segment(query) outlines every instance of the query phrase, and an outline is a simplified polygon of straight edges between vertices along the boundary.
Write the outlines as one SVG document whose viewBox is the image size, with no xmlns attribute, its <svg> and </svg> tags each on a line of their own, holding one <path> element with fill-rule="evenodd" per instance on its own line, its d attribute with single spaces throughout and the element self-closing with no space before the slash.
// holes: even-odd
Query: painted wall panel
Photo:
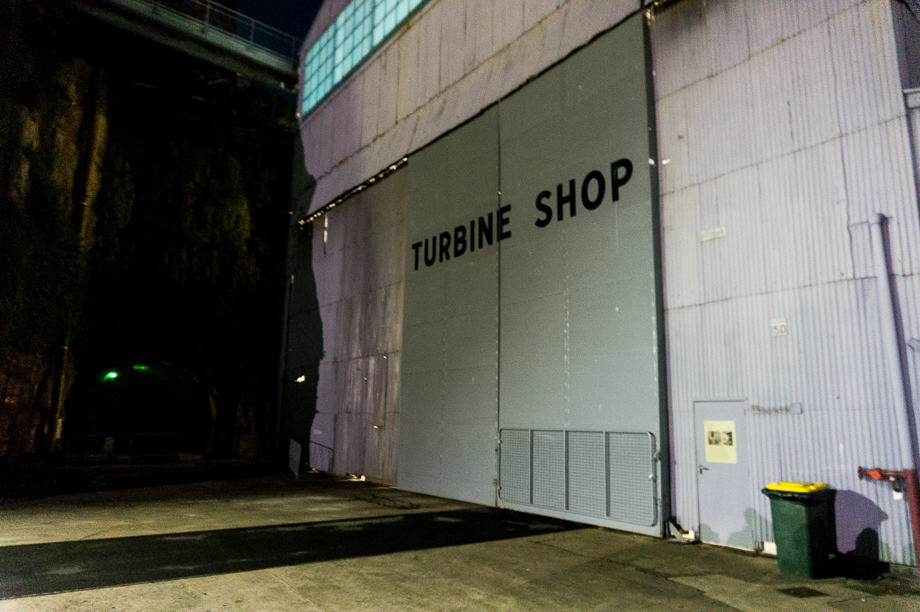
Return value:
<svg viewBox="0 0 920 612">
<path fill-rule="evenodd" d="M 398 480 L 400 487 L 495 504 L 496 480 L 506 475 L 511 504 L 523 503 L 529 511 L 590 519 L 595 523 L 660 534 L 654 459 L 659 435 L 658 359 L 653 225 L 648 154 L 642 20 L 637 16 L 533 81 L 478 118 L 412 156 L 409 163 L 406 282 Z M 526 456 L 533 466 L 498 466 L 497 441 L 518 431 L 528 452 L 501 451 L 509 462 Z M 645 510 L 623 513 L 631 498 L 621 491 L 643 491 Z M 592 450 L 602 461 L 587 461 L 592 452 L 572 430 L 601 441 Z M 586 500 L 585 483 L 604 482 L 595 500 Z M 513 492 L 524 470 L 530 475 L 527 495 Z M 638 451 L 624 442 L 636 434 L 646 441 Z M 487 225 L 488 244 L 471 241 Z M 548 217 L 533 205 L 540 192 L 545 203 Z"/>
<path fill-rule="evenodd" d="M 565 431 L 659 432 L 658 370 L 654 248 L 648 155 L 642 22 L 638 15 L 583 49 L 500 103 L 502 200 L 513 212 L 512 237 L 501 245 L 500 429 L 532 431 L 532 505 L 559 513 L 581 513 L 565 496 L 570 485 L 577 500 L 578 482 L 609 478 L 602 463 L 581 474 L 577 464 L 567 465 L 565 459 L 579 443 L 566 438 Z M 622 521 L 604 511 L 596 522 L 620 526 Z M 628 527 L 659 534 L 661 524 Z"/>
<path fill-rule="evenodd" d="M 311 467 L 340 474 L 349 473 L 363 474 L 383 482 L 396 482 L 395 454 L 399 392 L 400 354 L 402 339 L 402 273 L 405 239 L 403 222 L 405 175 L 397 172 L 307 228 L 312 232 L 312 254 L 316 295 L 322 323 L 322 357 L 318 370 L 316 411 L 310 431 L 309 455 Z M 303 345 L 308 339 L 293 334 L 289 341 L 292 346 Z"/>
<path fill-rule="evenodd" d="M 700 523 L 692 411 L 693 401 L 735 399 L 747 406 L 744 418 L 755 444 L 748 497 L 754 541 L 773 539 L 768 501 L 758 490 L 770 480 L 825 480 L 838 490 L 838 547 L 850 551 L 860 530 L 872 529 L 879 534 L 882 559 L 911 563 L 906 507 L 882 487 L 856 479 L 857 465 L 901 466 L 903 452 L 899 429 L 904 407 L 898 397 L 897 359 L 885 340 L 884 315 L 888 305 L 873 237 L 879 214 L 887 215 L 890 255 L 898 287 L 914 286 L 920 225 L 888 2 L 843 0 L 798 6 L 777 2 L 708 3 L 689 0 L 657 14 L 653 22 L 660 155 L 662 160 L 662 228 L 671 414 L 675 519 L 692 528 Z M 747 14 L 751 57 L 734 66 L 731 60 L 696 68 L 686 66 L 687 58 L 705 58 L 720 36 L 711 26 L 726 17 L 724 10 Z M 896 304 L 902 312 L 916 311 L 908 288 Z M 906 339 L 915 323 L 906 315 L 902 327 Z"/>
<path fill-rule="evenodd" d="M 644 95 L 644 72 L 640 23 L 636 20 L 627 31 L 622 26 L 501 103 L 502 149 L 502 198 L 514 211 L 513 239 L 502 245 L 502 425 L 509 427 L 570 427 L 605 428 L 614 420 L 624 427 L 657 430 L 657 393 L 639 383 L 630 390 L 606 387 L 612 380 L 654 381 L 655 374 L 654 277 L 648 179 Z M 612 202 L 611 163 L 629 158 L 633 175 L 620 190 L 618 202 Z M 588 199 L 598 199 L 601 179 L 606 191 L 594 211 L 581 204 L 584 179 L 594 171 L 593 179 L 588 182 Z M 622 351 L 631 352 L 636 345 L 646 352 L 646 359 L 607 362 Z M 534 201 L 545 190 L 542 202 L 551 207 L 552 219 L 544 229 L 535 224 L 544 218 Z M 558 219 L 558 195 L 572 194 L 576 206 L 563 205 L 563 220 Z M 629 411 L 610 407 L 613 396 L 633 406 Z M 617 57 L 606 71 L 600 57 Z M 634 406 L 651 404 L 644 412 Z"/>
<path fill-rule="evenodd" d="M 841 129 L 845 132 L 852 132 L 903 115 L 904 111 L 897 57 L 895 47 L 890 2 L 873 1 L 860 3 L 848 10 L 840 12 L 829 19 L 827 25 L 830 35 L 830 53 L 834 65 L 838 102 L 837 109 L 840 119 Z"/>
<path fill-rule="evenodd" d="M 318 181 L 310 210 L 315 210 L 395 161 L 425 146 L 442 134 L 467 121 L 591 39 L 639 10 L 637 0 L 584 0 L 525 2 L 521 0 L 462 2 L 454 0 L 429 0 L 406 24 L 300 123 L 301 136 L 305 143 L 305 167 Z M 345 6 L 345 1 L 326 2 L 307 40 L 311 43 Z M 378 114 L 377 140 L 367 140 L 365 117 Z M 328 147 L 343 136 L 336 126 L 344 128 L 348 143 Z M 380 96 L 372 91 L 380 62 Z M 366 81 L 357 94 L 348 91 L 348 84 Z M 333 117 L 330 108 L 335 107 L 338 118 Z M 360 132 L 360 138 L 354 138 L 351 131 Z"/>
<path fill-rule="evenodd" d="M 846 190 L 851 217 L 860 221 L 874 221 L 879 213 L 891 218 L 892 257 L 895 272 L 904 275 L 920 273 L 920 224 L 916 223 L 917 209 L 917 196 L 912 177 L 912 163 L 906 118 L 903 116 L 845 136 L 841 141 L 842 153 L 846 169 Z"/>
<path fill-rule="evenodd" d="M 493 109 L 410 158 L 408 170 L 404 314 L 398 480 L 401 488 L 494 505 L 497 456 L 498 248 L 495 227 L 498 203 L 498 113 Z M 493 219 L 492 246 L 478 242 L 479 219 Z M 470 226 L 475 225 L 476 243 Z"/>
<path fill-rule="evenodd" d="M 440 28 L 440 40 L 442 52 L 440 59 L 439 84 L 439 91 L 443 91 L 461 78 L 469 67 L 465 51 L 466 41 L 468 37 L 466 18 L 466 2 L 462 0 L 443 0 L 440 4 L 442 14 L 438 24 Z"/>
</svg>

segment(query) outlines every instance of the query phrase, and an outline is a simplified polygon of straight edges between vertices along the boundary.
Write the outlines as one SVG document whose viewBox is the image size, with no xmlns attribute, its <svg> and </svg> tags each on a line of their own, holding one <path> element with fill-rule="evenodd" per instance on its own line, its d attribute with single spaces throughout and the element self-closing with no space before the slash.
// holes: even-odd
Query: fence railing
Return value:
<svg viewBox="0 0 920 612">
<path fill-rule="evenodd" d="M 145 0 L 149 4 L 154 5 L 155 9 L 177 13 L 200 22 L 203 26 L 213 28 L 241 39 L 250 44 L 283 56 L 296 63 L 300 41 L 289 34 L 246 15 L 210 0 Z"/>
<path fill-rule="evenodd" d="M 115 434 L 101 434 L 79 435 L 68 438 L 65 443 L 65 455 L 69 461 L 93 461 L 121 459 L 128 460 L 163 458 L 177 458 L 182 449 L 183 435 L 174 433 L 117 433 Z"/>
</svg>

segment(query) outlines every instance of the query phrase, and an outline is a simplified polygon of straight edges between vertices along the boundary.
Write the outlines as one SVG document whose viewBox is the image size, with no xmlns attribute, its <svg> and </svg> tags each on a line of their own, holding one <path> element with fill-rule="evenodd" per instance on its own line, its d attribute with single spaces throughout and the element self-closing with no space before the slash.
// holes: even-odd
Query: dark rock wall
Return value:
<svg viewBox="0 0 920 612">
<path fill-rule="evenodd" d="M 0 461 L 46 456 L 60 448 L 54 432 L 61 418 L 64 434 L 117 434 L 95 403 L 92 390 L 104 370 L 148 362 L 194 391 L 187 403 L 188 420 L 207 423 L 198 439 L 185 441 L 185 450 L 212 457 L 268 458 L 273 443 L 284 263 L 295 131 L 293 102 L 280 94 L 241 82 L 236 76 L 86 19 L 61 4 L 8 0 L 0 11 Z M 147 428 L 182 432 L 182 413 L 164 405 L 161 419 L 143 419 Z M 140 409 L 127 398 L 117 407 L 123 411 Z"/>
</svg>

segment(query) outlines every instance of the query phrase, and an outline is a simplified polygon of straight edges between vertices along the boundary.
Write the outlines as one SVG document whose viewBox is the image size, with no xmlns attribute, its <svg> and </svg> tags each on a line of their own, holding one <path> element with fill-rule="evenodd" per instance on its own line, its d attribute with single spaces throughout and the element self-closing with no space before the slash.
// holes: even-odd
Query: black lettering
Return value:
<svg viewBox="0 0 920 612">
<path fill-rule="evenodd" d="M 463 255 L 466 251 L 467 246 L 466 237 L 466 229 L 465 225 L 457 225 L 454 230 L 454 245 L 453 254 L 455 258 Z"/>
<path fill-rule="evenodd" d="M 602 203 L 605 192 L 605 181 L 602 172 L 593 169 L 585 178 L 581 187 L 581 193 L 582 203 L 587 210 L 594 210 Z M 596 196 L 592 199 L 590 196 L 590 184 L 592 179 L 597 183 Z"/>
<path fill-rule="evenodd" d="M 571 179 L 568 184 L 568 193 L 564 195 L 562 191 L 563 185 L 561 184 L 557 185 L 556 193 L 557 195 L 557 219 L 561 221 L 563 218 L 563 208 L 564 204 L 568 203 L 570 208 L 570 216 L 576 216 L 576 203 L 575 180 Z"/>
<path fill-rule="evenodd" d="M 543 201 L 552 196 L 552 194 L 548 191 L 545 190 L 539 193 L 535 202 L 535 207 L 544 215 L 543 218 L 539 218 L 535 221 L 535 225 L 539 228 L 547 227 L 552 220 L 552 208 Z"/>
<path fill-rule="evenodd" d="M 471 254 L 476 250 L 476 240 L 475 225 L 476 221 L 471 219 L 470 224 L 470 232 L 469 230 L 470 243 L 469 245 Z"/>
<path fill-rule="evenodd" d="M 436 237 L 432 237 L 430 242 L 431 244 L 431 249 L 429 254 L 429 239 L 425 238 L 424 252 L 425 266 L 429 267 L 434 264 L 436 259 L 437 253 L 437 248 Z"/>
<path fill-rule="evenodd" d="M 414 270 L 418 270 L 419 262 L 419 250 L 423 242 L 420 241 L 412 244 L 412 248 L 414 255 Z"/>
<path fill-rule="evenodd" d="M 631 178 L 633 167 L 629 159 L 623 158 L 616 161 L 611 164 L 611 183 L 612 201 L 617 202 L 619 198 L 619 187 L 625 184 Z M 623 175 L 620 177 L 620 169 L 624 170 Z"/>
<path fill-rule="evenodd" d="M 450 254 L 449 252 L 450 248 L 451 236 L 450 232 L 445 231 L 440 233 L 439 255 L 438 260 L 440 262 L 450 259 Z"/>
<path fill-rule="evenodd" d="M 494 240 L 493 231 L 493 216 L 491 212 L 485 217 L 479 217 L 478 235 L 479 243 L 479 248 L 483 248 L 483 237 L 488 245 L 492 245 Z"/>
<path fill-rule="evenodd" d="M 511 237 L 511 230 L 505 228 L 510 222 L 509 214 L 512 206 L 509 204 L 498 209 L 498 237 L 499 241 L 506 239 Z"/>
</svg>

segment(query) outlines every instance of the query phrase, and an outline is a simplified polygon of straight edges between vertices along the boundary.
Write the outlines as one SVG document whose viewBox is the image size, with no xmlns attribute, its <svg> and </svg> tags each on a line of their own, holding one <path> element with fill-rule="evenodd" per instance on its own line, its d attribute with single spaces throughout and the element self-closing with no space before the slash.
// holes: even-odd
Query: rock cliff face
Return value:
<svg viewBox="0 0 920 612">
<path fill-rule="evenodd" d="M 281 95 L 242 83 L 235 76 L 73 14 L 64 4 L 10 0 L 0 7 L 0 463 L 58 454 L 72 438 L 165 432 L 183 438 L 178 451 L 216 457 L 265 458 L 272 440 L 284 261 L 295 131 L 293 103 Z M 129 371 L 134 365 L 132 384 L 101 378 L 103 371 Z M 146 413 L 113 421 L 112 414 Z"/>
</svg>

